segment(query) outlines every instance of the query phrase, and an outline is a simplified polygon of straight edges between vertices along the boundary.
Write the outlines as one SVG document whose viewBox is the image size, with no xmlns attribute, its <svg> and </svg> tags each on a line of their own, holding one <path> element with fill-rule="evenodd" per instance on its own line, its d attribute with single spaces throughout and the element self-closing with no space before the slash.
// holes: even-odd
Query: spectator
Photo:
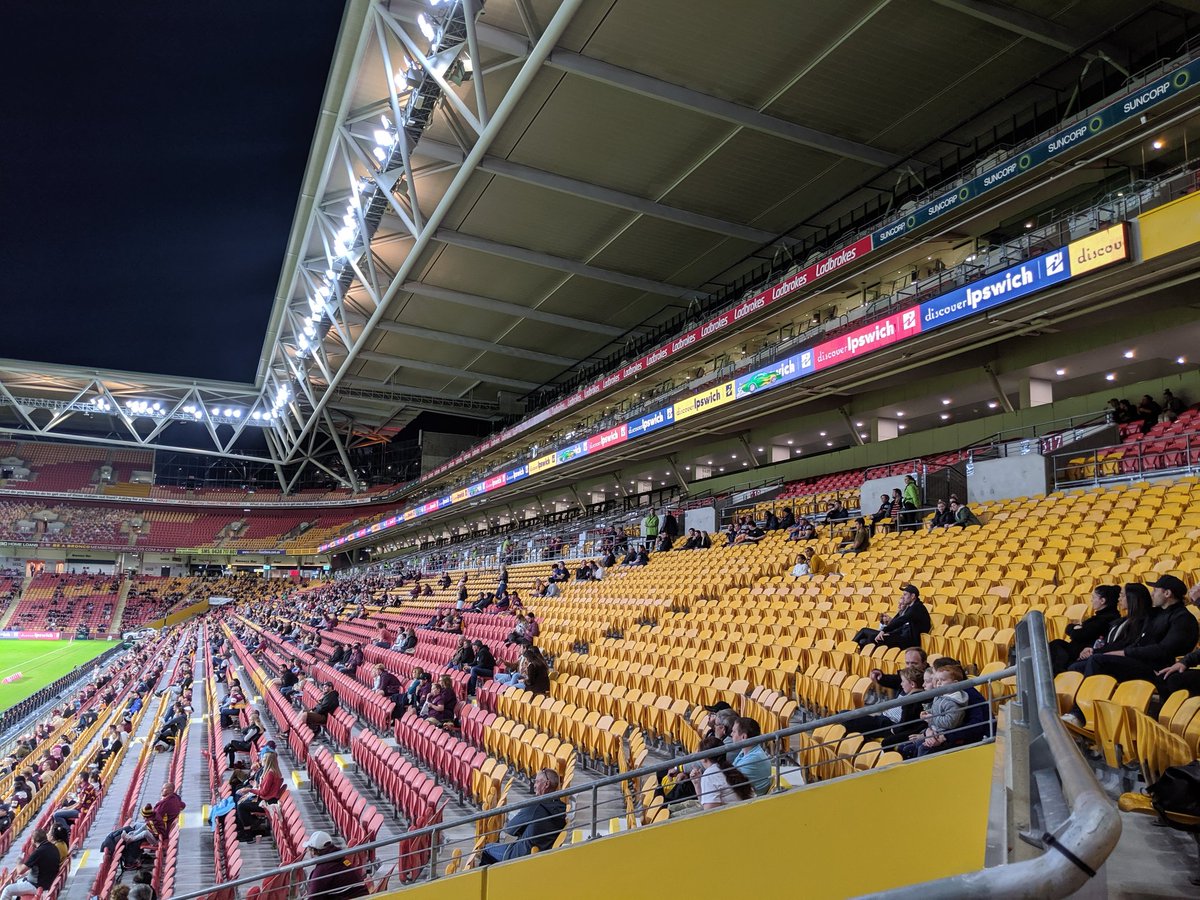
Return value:
<svg viewBox="0 0 1200 900">
<path fill-rule="evenodd" d="M 76 789 L 60 808 L 53 813 L 52 818 L 54 825 L 67 828 L 71 827 L 74 821 L 87 811 L 96 801 L 99 797 L 98 774 L 90 773 L 82 776 Z M 4 829 L 0 829 L 2 834 Z"/>
<path fill-rule="evenodd" d="M 1157 672 L 1159 678 L 1164 680 L 1160 694 L 1165 697 L 1178 690 L 1185 690 L 1192 696 L 1200 695 L 1200 670 L 1193 668 L 1200 665 L 1200 648 L 1185 655 L 1172 665 Z M 1200 606 L 1200 583 L 1187 591 L 1187 598 L 1194 604 Z"/>
<path fill-rule="evenodd" d="M 439 678 L 437 687 L 430 695 L 421 714 L 439 726 L 451 725 L 455 719 L 455 709 L 457 702 L 457 697 L 454 691 L 453 684 L 450 675 L 444 675 Z"/>
<path fill-rule="evenodd" d="M 467 637 L 462 636 L 456 649 L 455 653 L 448 662 L 448 666 L 456 671 L 461 671 L 469 668 L 474 665 L 474 650 L 471 641 Z"/>
<path fill-rule="evenodd" d="M 928 710 L 920 713 L 927 726 L 923 734 L 916 735 L 908 742 L 898 745 L 899 752 L 906 758 L 927 755 L 947 747 L 949 734 L 963 724 L 970 699 L 965 689 L 935 696 Z M 965 674 L 959 665 L 946 665 L 936 669 L 933 679 L 933 688 L 948 686 L 965 680 Z"/>
<path fill-rule="evenodd" d="M 894 617 L 886 615 L 881 616 L 881 629 L 861 628 L 853 638 L 861 649 L 876 644 L 903 648 L 920 645 L 922 635 L 929 632 L 932 626 L 928 610 L 921 601 L 918 588 L 910 584 L 901 585 L 901 592 L 897 613 Z"/>
<path fill-rule="evenodd" d="M 1186 602 L 1187 586 L 1177 577 L 1167 574 L 1150 584 L 1153 610 L 1141 638 L 1117 650 L 1106 648 L 1091 655 L 1085 662 L 1084 675 L 1107 674 L 1119 681 L 1143 680 L 1158 684 L 1158 672 L 1173 667 L 1178 657 L 1188 654 L 1196 648 L 1200 634 L 1200 622 L 1188 611 Z"/>
<path fill-rule="evenodd" d="M 419 712 L 422 708 L 432 688 L 432 678 L 431 674 L 418 667 L 413 670 L 413 677 L 398 701 L 403 703 L 403 707 L 399 711 L 402 716 L 404 708 L 411 708 Z"/>
<path fill-rule="evenodd" d="M 756 796 L 763 796 L 770 792 L 772 781 L 772 764 L 762 744 L 739 750 L 733 761 L 733 766 L 748 780 Z M 731 730 L 732 743 L 736 743 L 761 736 L 761 728 L 755 719 L 743 716 L 736 719 Z"/>
<path fill-rule="evenodd" d="M 1136 409 L 1136 416 L 1142 420 L 1141 430 L 1144 435 L 1149 432 L 1157 422 L 1163 408 L 1148 394 L 1144 394 Z"/>
<path fill-rule="evenodd" d="M 788 540 L 808 541 L 816 539 L 818 535 L 814 524 L 806 518 L 801 518 L 789 532 Z"/>
<path fill-rule="evenodd" d="M 257 711 L 253 711 L 250 716 L 248 724 L 242 731 L 240 737 L 228 741 L 223 749 L 230 767 L 234 766 L 236 753 L 250 751 L 253 747 L 255 742 L 265 731 L 260 715 Z"/>
<path fill-rule="evenodd" d="M 802 552 L 796 557 L 796 562 L 791 571 L 791 575 L 796 578 L 805 577 L 812 574 L 809 559 L 811 551 L 807 550 Z"/>
<path fill-rule="evenodd" d="M 175 825 L 180 815 L 186 808 L 186 804 L 177 792 L 173 782 L 168 781 L 163 784 L 160 794 L 160 799 L 154 806 L 154 815 L 157 822 L 161 823 L 164 836 L 170 833 L 171 828 Z"/>
<path fill-rule="evenodd" d="M 1186 405 L 1183 400 L 1173 395 L 1171 389 L 1165 389 L 1163 393 L 1162 416 L 1169 422 L 1174 422 L 1186 409 Z"/>
<path fill-rule="evenodd" d="M 983 524 L 979 518 L 965 505 L 960 503 L 957 499 L 952 498 L 949 505 L 950 511 L 954 517 L 954 525 L 959 527 L 978 526 Z"/>
<path fill-rule="evenodd" d="M 394 639 L 385 622 L 379 620 L 376 624 L 376 639 L 372 642 L 374 646 L 386 649 L 390 648 Z"/>
<path fill-rule="evenodd" d="M 284 668 L 280 674 L 278 681 L 280 692 L 284 697 L 290 700 L 292 695 L 295 693 L 301 671 L 299 664 L 296 660 L 292 660 L 291 664 Z"/>
<path fill-rule="evenodd" d="M 761 527 L 766 531 L 771 531 L 778 530 L 780 526 L 778 518 L 773 510 L 768 510 L 765 515 L 764 521 Z"/>
<path fill-rule="evenodd" d="M 755 523 L 748 523 L 734 538 L 732 542 L 734 545 L 753 544 L 759 543 L 765 536 L 765 532 Z"/>
<path fill-rule="evenodd" d="M 916 668 L 922 675 L 928 667 L 927 653 L 919 646 L 905 648 L 903 658 L 903 668 Z M 881 688 L 896 692 L 900 691 L 902 686 L 900 674 L 890 675 L 884 674 L 879 668 L 872 668 L 868 674 L 871 680 Z M 919 679 L 917 685 L 922 684 Z"/>
<path fill-rule="evenodd" d="M 1128 583 L 1121 590 L 1118 601 L 1118 609 L 1125 617 L 1117 620 L 1110 628 L 1108 634 L 1089 647 L 1081 648 L 1077 661 L 1069 666 L 1070 670 L 1082 672 L 1086 669 L 1086 662 L 1095 653 L 1106 649 L 1111 650 L 1121 649 L 1134 642 L 1140 640 L 1146 629 L 1153 608 L 1149 590 L 1141 583 Z"/>
<path fill-rule="evenodd" d="M 642 522 L 642 535 L 647 541 L 652 543 L 657 538 L 659 531 L 659 519 L 655 511 L 651 508 L 645 517 Z"/>
<path fill-rule="evenodd" d="M 59 852 L 51 842 L 43 829 L 38 828 L 33 832 L 32 839 L 33 849 L 23 862 L 14 869 L 15 880 L 0 891 L 0 900 L 11 900 L 11 898 L 36 894 L 39 890 L 48 891 L 52 886 L 62 862 L 62 858 Z"/>
<path fill-rule="evenodd" d="M 1076 661 L 1084 648 L 1090 648 L 1103 639 L 1121 618 L 1119 607 L 1121 589 L 1115 585 L 1098 585 L 1091 595 L 1092 616 L 1080 623 L 1067 625 L 1064 639 L 1052 640 L 1049 645 L 1052 666 L 1055 674 L 1061 673 Z"/>
<path fill-rule="evenodd" d="M 920 490 L 913 475 L 906 475 L 902 495 L 902 508 L 904 512 L 900 518 L 900 527 L 914 527 L 917 520 L 916 511 L 921 505 L 921 499 Z"/>
<path fill-rule="evenodd" d="M 919 703 L 914 702 L 884 710 L 877 714 L 861 715 L 843 723 L 847 731 L 864 733 L 887 748 L 903 742 L 914 732 L 914 724 L 919 723 L 921 708 Z M 922 666 L 905 666 L 895 677 L 899 683 L 898 698 L 923 691 L 925 671 L 933 671 Z"/>
<path fill-rule="evenodd" d="M 495 658 L 488 647 L 481 640 L 477 639 L 473 643 L 475 654 L 475 663 L 471 668 L 467 688 L 468 695 L 474 696 L 480 678 L 486 680 L 493 677 L 496 666 Z"/>
<path fill-rule="evenodd" d="M 855 519 L 855 529 L 851 536 L 842 542 L 838 547 L 840 553 L 860 553 L 868 549 L 870 545 L 870 532 L 866 525 L 865 519 L 860 516 Z"/>
<path fill-rule="evenodd" d="M 316 706 L 305 712 L 304 717 L 305 724 L 315 732 L 325 725 L 330 715 L 337 710 L 340 704 L 340 698 L 331 681 L 322 684 L 323 692 Z"/>
<path fill-rule="evenodd" d="M 494 843 L 484 846 L 479 861 L 483 866 L 530 855 L 535 848 L 539 851 L 550 850 L 566 825 L 566 805 L 560 798 L 544 800 L 513 813 L 505 824 L 504 833 L 516 839 L 508 844 Z M 539 798 L 559 790 L 561 782 L 558 773 L 545 767 L 536 774 L 534 784 L 534 795 Z"/>
<path fill-rule="evenodd" d="M 872 517 L 872 524 L 877 525 L 883 521 L 891 518 L 892 512 L 892 500 L 889 494 L 883 493 L 881 497 L 880 505 Z"/>
<path fill-rule="evenodd" d="M 955 524 L 955 514 L 948 508 L 947 503 L 943 500 L 938 500 L 936 504 L 934 515 L 930 518 L 927 528 L 931 531 L 937 528 L 945 528 Z"/>
<path fill-rule="evenodd" d="M 789 530 L 793 528 L 796 522 L 792 507 L 786 507 L 779 518 L 779 522 L 778 526 L 780 530 Z"/>
<path fill-rule="evenodd" d="M 739 800 L 747 800 L 753 796 L 754 790 L 746 776 L 731 763 L 726 754 L 722 753 L 702 761 L 703 769 L 700 773 L 694 770 L 691 776 L 697 799 L 702 809 L 709 810 L 732 804 Z M 696 752 L 704 752 L 722 747 L 722 742 L 715 737 L 707 737 L 702 740 Z"/>
<path fill-rule="evenodd" d="M 349 653 L 345 657 L 342 662 L 334 666 L 335 670 L 353 675 L 364 662 L 364 657 L 361 644 L 356 642 L 352 646 Z"/>
<path fill-rule="evenodd" d="M 830 523 L 849 520 L 850 515 L 848 510 L 843 504 L 840 498 L 828 503 L 825 516 L 825 522 Z"/>
<path fill-rule="evenodd" d="M 393 674 L 385 669 L 382 663 L 377 663 L 372 666 L 373 676 L 373 688 L 393 703 L 392 718 L 397 720 L 403 712 L 403 707 L 399 699 L 402 692 L 402 686 L 398 678 Z"/>
<path fill-rule="evenodd" d="M 317 861 L 309 875 L 307 885 L 307 895 L 310 900 L 349 900 L 367 895 L 363 869 L 354 866 L 353 856 L 342 853 L 328 833 L 315 830 L 304 845 Z"/>
</svg>

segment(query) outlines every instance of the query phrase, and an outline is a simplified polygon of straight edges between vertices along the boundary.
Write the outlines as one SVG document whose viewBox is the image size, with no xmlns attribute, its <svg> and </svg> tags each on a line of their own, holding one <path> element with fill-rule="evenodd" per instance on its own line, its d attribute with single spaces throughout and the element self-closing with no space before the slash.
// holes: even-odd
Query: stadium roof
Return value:
<svg viewBox="0 0 1200 900">
<path fill-rule="evenodd" d="M 231 451 L 250 421 L 268 431 L 271 456 L 283 462 L 315 453 L 314 438 L 392 436 L 424 409 L 488 419 L 516 409 L 511 401 L 589 361 L 620 351 L 628 342 L 785 251 L 804 252 L 867 203 L 882 211 L 895 190 L 914 190 L 948 158 L 971 155 L 977 140 L 1049 96 L 1047 126 L 1060 119 L 1085 66 L 1115 90 L 1126 67 L 1175 12 L 1127 0 L 992 2 L 988 0 L 856 0 L 834 3 L 594 0 L 445 0 L 347 3 L 289 236 L 241 212 L 251 244 L 277 248 L 272 264 L 279 275 L 262 353 L 252 384 L 221 384 L 0 364 L 0 381 L 24 380 L 0 414 L 20 428 L 78 415 L 68 400 L 103 418 L 130 397 L 162 396 L 160 418 L 124 414 L 115 426 L 126 440 L 170 442 L 175 421 L 204 425 L 217 452 Z M 149 218 L 127 245 L 152 247 L 212 191 L 189 176 L 173 197 L 173 215 Z M 166 333 L 207 353 L 225 339 L 219 318 L 190 304 Z M 332 42 L 335 25 L 310 17 L 296 40 L 315 59 L 320 36 Z M 155 368 L 137 346 L 110 338 L 131 369 Z M 218 271 L 247 306 L 270 307 L 261 280 L 235 291 Z M 201 271 L 171 253 L 165 272 L 198 281 Z M 14 412 L 24 396 L 58 402 L 44 414 Z M 195 243 L 201 250 L 229 237 L 228 221 Z M 224 35 L 230 23 L 209 16 L 195 30 Z M 275 100 L 238 99 L 256 117 Z M 180 61 L 169 56 L 145 78 L 173 72 Z M 144 337 L 141 325 L 112 324 Z"/>
</svg>

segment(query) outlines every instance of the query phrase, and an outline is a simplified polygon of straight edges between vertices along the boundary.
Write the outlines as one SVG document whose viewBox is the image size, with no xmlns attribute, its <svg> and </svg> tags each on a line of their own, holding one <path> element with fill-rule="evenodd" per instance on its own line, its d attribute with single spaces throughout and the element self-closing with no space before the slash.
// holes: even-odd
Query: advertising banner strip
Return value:
<svg viewBox="0 0 1200 900">
<path fill-rule="evenodd" d="M 962 185 L 951 190 L 909 214 L 876 230 L 872 235 L 875 249 L 901 237 L 954 209 L 1034 169 L 1064 152 L 1104 133 L 1192 86 L 1200 76 L 1200 60 L 1196 60 L 1157 79 L 1138 90 L 1106 106 L 1090 117 L 1065 128 L 1030 148 L 1011 157 Z"/>
<path fill-rule="evenodd" d="M 917 305 L 908 308 L 784 358 L 771 365 L 703 391 L 567 447 L 542 456 L 519 468 L 403 513 L 404 521 L 568 462 L 623 443 L 707 411 L 773 389 L 812 374 L 862 357 L 920 334 L 975 316 L 1069 279 L 1130 258 L 1127 225 L 1123 224 L 1092 233 L 1069 244 Z M 374 526 L 334 540 L 318 549 L 322 553 L 378 530 Z"/>
</svg>

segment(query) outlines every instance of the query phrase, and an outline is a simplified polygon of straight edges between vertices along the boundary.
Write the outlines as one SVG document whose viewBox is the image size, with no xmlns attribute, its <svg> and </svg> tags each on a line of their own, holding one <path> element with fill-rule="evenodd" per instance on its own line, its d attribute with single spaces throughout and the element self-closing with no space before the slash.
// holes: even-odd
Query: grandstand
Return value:
<svg viewBox="0 0 1200 900">
<path fill-rule="evenodd" d="M 503 899 L 534 891 L 576 898 L 799 893 L 811 897 L 1196 896 L 1197 807 L 1159 790 L 1200 755 L 1200 317 L 1193 299 L 1200 249 L 1200 19 L 1190 4 L 1035 0 L 794 4 L 605 0 L 347 0 L 280 17 L 251 3 L 175 16 L 30 4 L 7 13 L 20 40 L 5 58 L 23 98 L 0 159 L 14 173 L 45 169 L 42 111 L 87 83 L 95 101 L 73 110 L 72 132 L 89 136 L 67 179 L 18 179 L 0 201 L 31 232 L 8 292 L 55 302 L 24 304 L 0 364 L 0 632 L 13 651 L 0 678 L 15 692 L 51 641 L 111 637 L 115 646 L 0 714 L 0 892 L 58 900 L 272 900 L 335 893 Z M 55 822 L 71 857 L 23 887 L 20 866 Z M 76 43 L 124 48 L 121 66 L 62 51 Z M 687 849 L 750 849 L 753 859 L 696 864 Z M 63 209 L 94 227 L 85 243 L 61 241 Z"/>
</svg>

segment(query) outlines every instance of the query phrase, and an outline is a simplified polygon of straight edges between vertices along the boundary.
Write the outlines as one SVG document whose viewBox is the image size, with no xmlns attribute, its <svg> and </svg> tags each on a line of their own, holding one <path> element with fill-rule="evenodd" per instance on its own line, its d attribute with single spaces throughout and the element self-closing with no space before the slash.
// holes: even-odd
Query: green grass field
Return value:
<svg viewBox="0 0 1200 900">
<path fill-rule="evenodd" d="M 99 655 L 118 642 L 97 640 L 88 641 L 2 640 L 0 644 L 0 680 L 20 671 L 24 677 L 18 681 L 0 685 L 0 711 L 5 710 L 67 673 L 77 666 Z"/>
</svg>

